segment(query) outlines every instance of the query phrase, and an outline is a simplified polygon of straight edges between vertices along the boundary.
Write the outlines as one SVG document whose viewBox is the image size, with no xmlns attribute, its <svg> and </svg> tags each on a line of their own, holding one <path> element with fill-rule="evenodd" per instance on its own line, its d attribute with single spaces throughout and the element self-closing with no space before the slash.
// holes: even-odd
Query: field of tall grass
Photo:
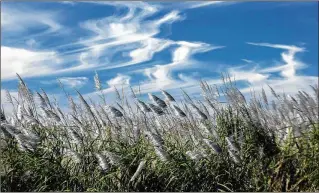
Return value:
<svg viewBox="0 0 319 193">
<path fill-rule="evenodd" d="M 62 111 L 57 102 L 50 100 L 45 91 L 32 92 L 18 74 L 19 81 L 17 98 L 7 93 L 7 101 L 12 104 L 12 115 L 5 114 L 3 108 L 1 114 L 1 155 L 0 159 L 1 191 L 158 191 L 319 191 L 319 133 L 318 108 L 319 92 L 318 85 L 311 85 L 313 92 L 309 93 L 302 91 L 293 96 L 278 93 L 270 87 L 264 88 L 260 94 L 252 93 L 248 101 L 229 78 L 223 78 L 224 84 L 220 87 L 209 85 L 203 81 L 199 83 L 202 89 L 202 100 L 195 100 L 182 91 L 185 99 L 177 101 L 172 95 L 163 90 L 161 95 L 149 94 L 149 100 L 142 101 L 137 92 L 132 91 L 132 102 L 128 102 L 128 98 L 117 91 L 117 101 L 111 105 L 106 101 L 98 75 L 94 76 L 96 90 L 101 98 L 100 102 L 87 100 L 78 92 L 78 102 L 62 89 L 69 101 L 69 112 Z M 267 96 L 265 89 L 271 90 L 272 96 Z M 225 98 L 225 102 L 220 102 L 221 95 Z"/>
</svg>

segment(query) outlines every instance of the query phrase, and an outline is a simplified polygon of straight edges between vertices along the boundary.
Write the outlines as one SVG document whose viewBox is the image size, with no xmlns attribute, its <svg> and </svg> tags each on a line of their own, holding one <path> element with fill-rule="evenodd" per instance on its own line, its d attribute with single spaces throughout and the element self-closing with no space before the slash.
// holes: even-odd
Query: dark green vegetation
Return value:
<svg viewBox="0 0 319 193">
<path fill-rule="evenodd" d="M 229 79 L 218 90 L 202 82 L 203 100 L 195 101 L 185 93 L 185 100 L 177 103 L 173 97 L 163 90 L 165 101 L 151 94 L 153 106 L 138 99 L 137 94 L 132 90 L 135 105 L 129 104 L 126 98 L 118 93 L 117 107 L 106 105 L 102 91 L 100 104 L 90 103 L 79 93 L 79 102 L 77 103 L 66 93 L 70 103 L 70 113 L 62 112 L 57 104 L 50 101 L 45 92 L 33 94 L 27 87 L 20 77 L 18 100 L 8 94 L 7 99 L 13 106 L 13 116 L 10 118 L 2 113 L 1 124 L 1 191 L 177 191 L 319 191 L 319 136 L 318 113 L 318 86 L 313 87 L 313 93 L 300 92 L 294 97 L 276 93 L 271 87 L 272 97 L 268 99 L 263 89 L 260 99 L 253 96 L 248 102 Z M 101 85 L 97 75 L 95 77 L 97 91 L 101 91 Z M 222 94 L 227 98 L 227 104 L 218 102 Z"/>
</svg>

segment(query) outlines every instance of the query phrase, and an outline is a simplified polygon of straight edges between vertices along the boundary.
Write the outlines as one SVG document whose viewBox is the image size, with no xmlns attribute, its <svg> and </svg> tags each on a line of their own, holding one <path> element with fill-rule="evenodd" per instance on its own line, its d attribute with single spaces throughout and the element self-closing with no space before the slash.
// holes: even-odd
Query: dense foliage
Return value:
<svg viewBox="0 0 319 193">
<path fill-rule="evenodd" d="M 268 98 L 263 88 L 259 98 L 253 94 L 247 102 L 244 96 L 229 79 L 224 79 L 224 84 L 217 88 L 201 82 L 203 100 L 195 101 L 184 92 L 184 101 L 177 102 L 167 91 L 161 91 L 166 100 L 152 94 L 148 94 L 152 103 L 142 101 L 132 89 L 133 103 L 117 91 L 118 98 L 116 106 L 107 105 L 100 81 L 97 74 L 94 78 L 97 91 L 102 100 L 98 103 L 87 100 L 78 92 L 79 102 L 75 102 L 69 94 L 65 92 L 69 100 L 70 112 L 63 112 L 56 102 L 52 102 L 44 91 L 32 93 L 23 80 L 19 77 L 18 99 L 7 93 L 7 99 L 12 105 L 14 114 L 10 117 L 1 112 L 1 165 L 1 191 L 178 191 L 319 191 L 319 161 L 318 86 L 312 86 L 313 93 L 300 92 L 294 96 L 277 93 L 269 86 L 272 96 Z M 219 102 L 222 97 L 226 99 L 226 103 Z"/>
</svg>

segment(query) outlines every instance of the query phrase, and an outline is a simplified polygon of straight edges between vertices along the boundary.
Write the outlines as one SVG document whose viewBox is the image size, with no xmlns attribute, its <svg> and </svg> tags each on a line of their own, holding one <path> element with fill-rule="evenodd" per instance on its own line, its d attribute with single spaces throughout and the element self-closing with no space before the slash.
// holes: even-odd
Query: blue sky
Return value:
<svg viewBox="0 0 319 193">
<path fill-rule="evenodd" d="M 178 97 L 181 93 L 180 88 L 185 88 L 192 96 L 200 95 L 199 80 L 202 79 L 211 84 L 221 84 L 220 73 L 227 73 L 237 80 L 242 92 L 248 95 L 252 88 L 257 92 L 268 84 L 280 91 L 295 93 L 300 89 L 307 90 L 309 85 L 318 83 L 318 2 L 173 2 L 169 3 L 149 2 L 68 2 L 1 2 L 1 100 L 5 89 L 9 90 L 12 94 L 16 94 L 17 84 L 15 73 L 19 73 L 30 88 L 38 91 L 42 88 L 59 100 L 62 104 L 66 102 L 57 83 L 57 78 L 62 82 L 69 93 L 75 95 L 74 87 L 87 97 L 96 98 L 93 75 L 97 72 L 103 84 L 104 92 L 109 98 L 110 104 L 114 99 L 114 86 L 126 89 L 130 85 L 136 88 L 138 84 L 142 94 L 159 92 L 163 88 Z"/>
</svg>

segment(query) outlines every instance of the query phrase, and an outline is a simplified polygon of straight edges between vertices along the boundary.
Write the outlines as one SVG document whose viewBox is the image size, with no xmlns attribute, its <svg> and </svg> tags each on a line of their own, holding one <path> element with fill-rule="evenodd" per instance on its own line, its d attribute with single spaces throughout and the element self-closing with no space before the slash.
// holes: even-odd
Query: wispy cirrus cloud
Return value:
<svg viewBox="0 0 319 193">
<path fill-rule="evenodd" d="M 275 44 L 267 43 L 261 43 L 247 42 L 247 44 L 257 46 L 261 46 L 265 47 L 276 48 L 280 49 L 287 50 L 293 53 L 305 51 L 305 48 L 299 47 L 292 45 Z"/>
<path fill-rule="evenodd" d="M 295 55 L 300 52 L 304 52 L 305 48 L 295 46 L 291 45 L 271 44 L 267 43 L 250 43 L 250 42 L 246 44 L 248 44 L 256 46 L 260 46 L 274 48 L 286 50 L 286 52 L 281 53 L 281 55 L 283 62 L 286 62 L 282 65 L 272 67 L 268 67 L 262 70 L 262 72 L 277 72 L 279 71 L 283 77 L 289 78 L 293 78 L 296 74 L 296 70 L 305 67 L 305 64 L 295 58 Z"/>
<path fill-rule="evenodd" d="M 9 5 L 3 6 L 2 12 L 3 18 L 2 26 L 5 35 L 11 32 L 21 36 L 24 33 L 30 32 L 34 28 L 43 29 L 38 33 L 28 33 L 29 37 L 25 44 L 27 47 L 3 47 L 6 53 L 11 52 L 8 57 L 2 59 L 2 63 L 5 69 L 3 80 L 11 80 L 17 72 L 26 78 L 54 75 L 58 76 L 72 72 L 78 72 L 86 70 L 101 70 L 114 69 L 152 61 L 154 55 L 174 46 L 180 46 L 180 43 L 166 38 L 161 38 L 157 36 L 161 31 L 160 27 L 185 19 L 180 13 L 177 6 L 175 10 L 170 10 L 161 16 L 157 16 L 150 20 L 147 18 L 163 11 L 165 6 L 160 4 L 141 2 L 79 2 L 82 3 L 92 3 L 119 8 L 127 8 L 126 14 L 116 14 L 99 19 L 91 19 L 79 22 L 78 30 L 85 32 L 91 32 L 91 36 L 82 38 L 77 41 L 64 44 L 44 50 L 35 50 L 33 47 L 38 44 L 37 38 L 39 35 L 44 36 L 49 34 L 67 29 L 59 23 L 58 11 L 50 10 L 49 12 L 37 10 L 29 6 L 24 6 L 20 5 L 16 7 Z M 11 57 L 18 48 L 28 56 L 23 56 Z M 36 74 L 32 69 L 36 65 L 41 63 L 44 64 Z M 206 4 L 193 2 L 191 6 L 206 6 Z M 15 62 L 20 64 L 12 66 L 10 62 L 11 58 L 15 58 Z M 61 34 L 61 36 L 68 36 L 69 34 Z M 179 49 L 188 49 L 184 46 Z M 122 57 L 117 56 L 122 53 Z M 61 51 L 62 48 L 67 51 Z M 46 61 L 47 58 L 50 62 Z"/>
<path fill-rule="evenodd" d="M 145 87 L 148 88 L 152 86 L 158 89 L 164 89 L 168 87 L 173 88 L 169 85 L 181 86 L 185 85 L 194 84 L 196 83 L 193 81 L 185 81 L 182 79 L 177 79 L 172 77 L 172 73 L 174 70 L 183 69 L 196 66 L 199 63 L 191 57 L 195 54 L 205 52 L 217 49 L 224 48 L 221 46 L 213 46 L 206 44 L 198 42 L 190 42 L 180 41 L 175 43 L 179 46 L 174 50 L 172 54 L 172 62 L 167 64 L 161 65 L 156 66 L 151 68 L 147 68 L 143 70 L 145 75 L 149 78 L 149 81 L 144 82 Z M 143 84 L 141 87 L 143 88 Z"/>
<path fill-rule="evenodd" d="M 240 59 L 243 61 L 247 63 L 254 63 L 254 61 L 246 59 Z"/>
<path fill-rule="evenodd" d="M 206 11 L 211 7 L 217 7 L 234 3 L 232 2 L 177 2 L 172 3 L 136 2 L 126 2 L 88 1 L 72 3 L 72 6 L 66 5 L 67 9 L 83 9 L 83 4 L 101 9 L 98 14 L 81 14 L 81 17 L 68 17 L 66 9 L 64 18 L 67 22 L 61 24 L 60 10 L 53 8 L 48 11 L 25 5 L 17 7 L 7 5 L 5 9 L 1 14 L 5 16 L 6 20 L 2 26 L 8 44 L 3 44 L 1 48 L 1 69 L 2 81 L 13 80 L 17 71 L 23 78 L 36 77 L 49 79 L 53 76 L 63 80 L 67 87 L 82 87 L 87 96 L 91 96 L 96 93 L 84 86 L 88 81 L 87 77 L 93 74 L 94 70 L 103 75 L 101 80 L 108 87 L 102 92 L 107 93 L 114 92 L 113 86 L 122 86 L 128 89 L 128 85 L 135 87 L 139 86 L 141 93 L 154 92 L 164 89 L 176 94 L 179 92 L 179 88 L 184 88 L 193 95 L 200 94 L 199 79 L 203 79 L 212 84 L 222 84 L 221 80 L 215 75 L 206 75 L 210 72 L 216 73 L 218 65 L 214 60 L 215 50 L 221 49 L 225 58 L 219 56 L 218 60 L 227 60 L 220 63 L 228 63 L 229 67 L 223 66 L 223 72 L 227 72 L 237 80 L 246 82 L 251 87 L 261 87 L 268 84 L 278 88 L 283 86 L 292 92 L 298 89 L 292 85 L 310 84 L 314 82 L 316 77 L 302 75 L 299 70 L 308 66 L 297 58 L 297 54 L 305 52 L 305 48 L 292 45 L 246 42 L 251 46 L 272 48 L 279 50 L 278 55 L 281 61 L 277 64 L 272 64 L 269 58 L 263 58 L 261 62 L 266 62 L 271 65 L 261 65 L 260 61 L 255 62 L 254 55 L 239 56 L 238 60 L 243 57 L 249 59 L 241 59 L 248 64 L 243 67 L 229 61 L 228 57 L 234 59 L 226 46 L 219 46 L 212 43 L 214 41 L 227 42 L 212 35 L 210 38 L 202 38 L 200 32 L 210 26 L 202 15 L 198 15 L 196 11 L 204 7 Z M 188 19 L 187 11 L 191 12 L 191 19 L 201 24 L 205 23 L 205 28 L 191 28 L 185 29 L 181 27 L 168 29 L 171 26 Z M 64 30 L 70 30 L 68 24 L 72 23 L 72 33 L 63 33 Z M 203 68 L 202 63 L 210 61 L 209 68 Z M 8 38 L 11 32 L 16 38 Z M 248 92 L 249 88 L 244 86 L 243 91 Z M 219 26 L 212 26 L 219 31 Z M 204 57 L 194 57 L 199 55 L 204 55 Z M 176 33 L 182 34 L 176 37 Z M 13 42 L 18 40 L 19 44 Z M 22 17 L 21 22 L 18 17 Z M 43 42 L 49 43 L 47 46 Z M 45 84 L 45 80 L 40 82 Z"/>
<path fill-rule="evenodd" d="M 184 2 L 182 5 L 182 7 L 189 9 L 191 9 L 203 7 L 214 5 L 226 3 L 228 2 L 222 1 L 208 1 L 206 2 Z"/>
<path fill-rule="evenodd" d="M 165 24 L 170 24 L 181 19 L 178 11 L 174 10 L 169 12 L 163 16 L 152 20 L 146 20 L 146 18 L 160 11 L 158 6 L 142 2 L 135 3 L 109 2 L 101 2 L 101 4 L 118 8 L 128 8 L 126 15 L 113 15 L 100 19 L 92 19 L 80 22 L 79 29 L 85 32 L 91 32 L 92 35 L 87 38 L 82 38 L 78 41 L 58 46 L 59 50 L 58 52 L 53 48 L 46 52 L 55 53 L 56 58 L 63 58 L 61 65 L 56 65 L 52 63 L 46 64 L 45 70 L 35 73 L 25 70 L 20 72 L 24 77 L 47 76 L 47 70 L 51 71 L 51 74 L 60 75 L 77 71 L 102 69 L 111 69 L 138 64 L 152 60 L 154 54 L 161 51 L 171 45 L 171 41 L 155 37 L 160 31 L 160 27 Z M 32 23 L 34 19 L 38 19 L 32 11 L 24 12 L 17 8 L 19 17 L 25 18 L 25 22 L 22 18 L 23 25 L 19 29 L 15 29 L 15 33 L 20 35 L 34 27 L 40 27 L 47 24 L 50 29 L 45 31 L 40 35 L 49 32 L 59 31 L 61 27 L 51 14 L 46 15 L 39 21 Z M 13 30 L 10 25 L 15 25 L 19 26 L 18 17 L 10 16 L 15 12 L 15 8 L 7 6 L 3 14 L 5 15 L 3 25 L 4 29 Z M 8 59 L 4 59 L 3 61 L 9 74 L 14 74 L 18 71 L 8 63 Z M 18 49 L 23 50 L 28 53 L 35 52 L 27 48 L 5 47 L 3 49 L 7 52 Z M 123 52 L 129 52 L 127 57 L 124 56 L 113 61 L 114 56 Z M 25 66 L 36 61 L 25 62 L 18 57 L 15 59 Z M 36 45 L 36 40 L 32 38 L 32 41 L 28 41 L 27 46 Z M 4 81 L 13 77 L 8 75 L 3 77 Z M 68 50 L 61 52 L 61 48 Z M 31 10 L 31 8 L 23 8 L 27 10 Z"/>
<path fill-rule="evenodd" d="M 163 4 L 165 5 L 164 8 L 169 9 L 182 9 L 180 10 L 194 9 L 206 7 L 216 7 L 230 5 L 237 3 L 239 2 L 233 1 L 187 1 L 185 2 L 173 2 L 175 3 L 169 2 L 165 2 L 161 3 L 161 5 Z"/>
<path fill-rule="evenodd" d="M 32 7 L 28 7 L 20 5 L 15 5 L 8 3 L 2 3 L 1 8 L 1 30 L 5 35 L 9 34 L 11 38 L 24 34 L 25 35 L 30 36 L 29 32 L 32 30 L 37 30 L 41 29 L 41 32 L 33 32 L 31 36 L 38 36 L 56 32 L 60 31 L 64 27 L 58 21 L 58 13 L 53 11 L 33 9 Z M 9 39 L 4 39 L 7 40 Z"/>
<path fill-rule="evenodd" d="M 108 17 L 98 20 L 93 20 L 87 21 L 81 24 L 82 27 L 95 33 L 95 35 L 86 40 L 82 41 L 86 46 L 86 48 L 90 48 L 87 52 L 91 57 L 88 59 L 84 57 L 85 62 L 95 63 L 97 68 L 101 70 L 106 69 L 111 69 L 134 65 L 140 63 L 149 61 L 153 58 L 154 54 L 161 51 L 174 43 L 173 41 L 154 37 L 160 32 L 159 28 L 164 24 L 168 24 L 180 20 L 181 18 L 178 11 L 172 11 L 157 19 L 151 20 L 145 20 L 145 18 L 154 14 L 158 11 L 158 7 L 143 3 L 143 4 L 132 5 L 130 4 L 126 5 L 129 9 L 126 15 L 120 17 L 114 16 Z M 113 56 L 122 51 L 128 52 L 128 57 L 119 58 L 115 61 L 111 60 Z M 101 65 L 100 61 L 106 58 L 108 59 L 108 63 Z M 134 10 L 138 8 L 142 10 L 136 14 Z M 124 6 L 124 5 L 120 3 L 112 4 L 113 5 Z M 128 50 L 125 49 L 130 46 L 133 46 Z M 118 49 L 123 47 L 124 49 Z"/>
<path fill-rule="evenodd" d="M 245 80 L 249 82 L 250 83 L 256 83 L 266 81 L 269 76 L 269 74 L 264 74 L 257 72 L 254 70 L 246 71 L 248 70 L 236 70 L 232 68 L 231 67 L 228 71 L 229 75 L 237 81 L 241 80 Z"/>
<path fill-rule="evenodd" d="M 72 88 L 79 88 L 83 86 L 88 83 L 88 78 L 86 77 L 60 77 L 62 78 L 58 78 L 58 79 L 62 84 Z"/>
<path fill-rule="evenodd" d="M 60 83 L 67 87 L 68 88 L 80 88 L 87 84 L 89 80 L 87 77 L 60 77 L 55 79 L 49 80 L 40 81 L 41 84 L 48 85 L 59 85 Z"/>
<path fill-rule="evenodd" d="M 309 85 L 314 85 L 318 83 L 318 77 L 314 76 L 298 75 L 297 70 L 308 67 L 305 63 L 300 60 L 296 58 L 296 54 L 302 52 L 303 52 L 307 49 L 293 45 L 274 44 L 268 43 L 256 43 L 248 42 L 249 45 L 267 47 L 275 49 L 279 49 L 284 50 L 280 55 L 281 57 L 281 61 L 279 65 L 274 66 L 270 65 L 265 67 L 251 66 L 251 69 L 243 71 L 237 68 L 230 68 L 229 72 L 237 79 L 241 80 L 245 80 L 250 83 L 249 87 L 240 90 L 245 93 L 249 93 L 253 87 L 255 92 L 260 92 L 262 87 L 266 87 L 268 85 L 279 91 L 283 91 L 288 94 L 293 94 L 301 90 L 307 91 L 311 92 Z M 274 73 L 279 73 L 280 77 L 274 76 L 273 77 Z M 270 91 L 268 90 L 268 91 L 270 95 Z"/>
</svg>

